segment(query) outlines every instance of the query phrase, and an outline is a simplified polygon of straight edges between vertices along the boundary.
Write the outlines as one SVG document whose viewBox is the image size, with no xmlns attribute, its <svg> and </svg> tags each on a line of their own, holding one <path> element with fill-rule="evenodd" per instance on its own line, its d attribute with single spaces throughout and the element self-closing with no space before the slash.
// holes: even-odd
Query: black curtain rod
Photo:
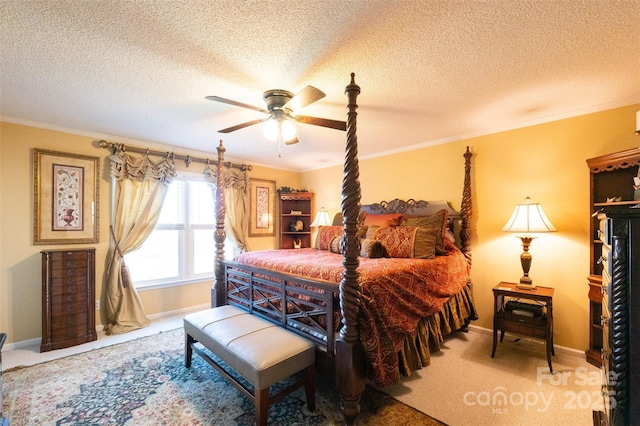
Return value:
<svg viewBox="0 0 640 426">
<path fill-rule="evenodd" d="M 124 144 L 109 142 L 101 139 L 98 143 L 101 148 L 111 149 L 113 153 L 120 150 L 150 155 L 159 156 L 165 156 L 168 154 L 172 154 L 174 158 L 185 161 L 186 166 L 189 167 L 190 163 L 195 162 L 206 164 L 213 164 L 217 163 L 217 159 L 211 160 L 208 158 L 196 157 L 189 155 L 174 154 L 167 151 L 157 151 L 144 148 L 128 146 Z M 228 168 L 236 168 L 245 171 L 252 171 L 252 165 L 239 164 L 228 162 L 224 162 L 223 165 Z"/>
</svg>

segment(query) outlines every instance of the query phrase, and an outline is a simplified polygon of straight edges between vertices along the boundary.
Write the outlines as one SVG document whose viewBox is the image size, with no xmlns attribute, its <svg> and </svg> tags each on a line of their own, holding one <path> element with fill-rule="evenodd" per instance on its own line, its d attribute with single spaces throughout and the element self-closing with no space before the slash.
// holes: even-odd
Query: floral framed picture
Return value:
<svg viewBox="0 0 640 426">
<path fill-rule="evenodd" d="M 88 156 L 33 148 L 34 196 L 34 229 L 33 240 L 34 244 L 66 244 L 99 243 L 98 193 L 99 189 L 99 157 Z"/>
<path fill-rule="evenodd" d="M 274 218 L 275 216 L 275 203 L 276 185 L 275 181 L 254 179 L 250 179 L 250 209 L 249 232 L 249 237 L 271 236 L 275 236 Z"/>
</svg>

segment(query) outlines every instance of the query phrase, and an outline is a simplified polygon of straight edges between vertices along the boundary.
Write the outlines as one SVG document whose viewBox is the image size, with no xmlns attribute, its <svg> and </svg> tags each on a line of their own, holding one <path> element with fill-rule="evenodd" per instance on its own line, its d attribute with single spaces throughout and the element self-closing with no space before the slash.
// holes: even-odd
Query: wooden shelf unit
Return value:
<svg viewBox="0 0 640 426">
<path fill-rule="evenodd" d="M 279 213 L 280 221 L 279 225 L 280 239 L 280 249 L 293 249 L 296 242 L 300 242 L 301 248 L 307 248 L 311 247 L 311 230 L 310 225 L 313 221 L 314 203 L 314 193 L 308 192 L 290 192 L 279 194 Z M 298 222 L 302 223 L 302 229 L 298 230 L 292 230 L 292 226 Z"/>
</svg>

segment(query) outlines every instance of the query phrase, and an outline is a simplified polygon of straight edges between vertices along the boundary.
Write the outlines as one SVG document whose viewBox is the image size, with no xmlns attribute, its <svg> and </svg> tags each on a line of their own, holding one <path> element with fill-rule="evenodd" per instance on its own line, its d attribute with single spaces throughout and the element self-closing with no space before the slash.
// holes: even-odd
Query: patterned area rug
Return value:
<svg viewBox="0 0 640 426">
<path fill-rule="evenodd" d="M 198 356 L 194 355 L 191 369 L 184 368 L 184 336 L 182 328 L 125 343 L 29 367 L 12 369 L 3 374 L 3 414 L 10 419 L 12 426 L 31 425 L 190 425 L 255 425 L 254 404 L 224 380 L 216 371 Z M 307 409 L 303 389 L 298 390 L 269 409 L 269 425 L 342 425 L 342 418 L 338 408 L 339 395 L 331 386 L 321 381 L 318 374 L 317 407 L 313 413 Z M 444 425 L 438 421 L 368 386 L 362 398 L 362 411 L 357 424 L 377 425 Z"/>
</svg>

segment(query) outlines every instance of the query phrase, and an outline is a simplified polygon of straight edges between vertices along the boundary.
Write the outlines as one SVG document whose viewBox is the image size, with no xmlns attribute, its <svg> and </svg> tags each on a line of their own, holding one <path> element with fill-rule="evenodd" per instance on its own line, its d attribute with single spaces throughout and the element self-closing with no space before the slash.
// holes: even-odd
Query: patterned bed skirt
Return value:
<svg viewBox="0 0 640 426">
<path fill-rule="evenodd" d="M 465 330 L 471 320 L 478 320 L 471 289 L 468 284 L 464 289 L 449 300 L 438 313 L 422 319 L 419 323 L 415 333 L 405 339 L 404 347 L 399 352 L 399 369 L 401 375 L 408 376 L 414 371 L 430 365 L 431 354 L 439 351 L 445 336 L 457 330 Z"/>
</svg>

